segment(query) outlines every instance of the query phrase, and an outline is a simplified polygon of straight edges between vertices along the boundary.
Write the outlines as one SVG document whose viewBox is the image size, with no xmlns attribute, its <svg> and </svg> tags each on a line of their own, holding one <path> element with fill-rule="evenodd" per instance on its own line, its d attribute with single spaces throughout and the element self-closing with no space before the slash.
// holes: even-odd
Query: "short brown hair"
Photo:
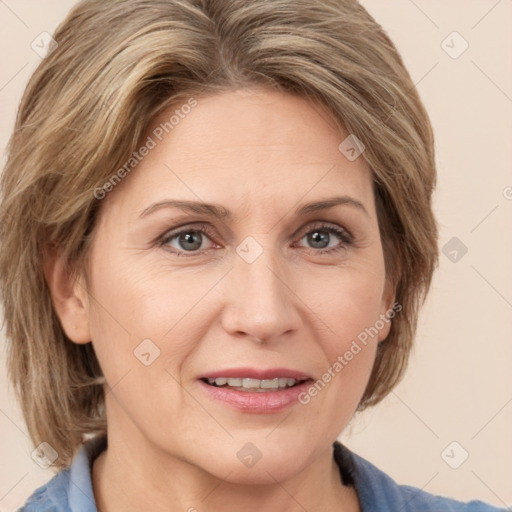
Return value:
<svg viewBox="0 0 512 512">
<path fill-rule="evenodd" d="M 104 184 L 137 148 L 151 120 L 176 99 L 220 92 L 255 85 L 264 85 L 320 102 L 343 130 L 354 135 L 366 145 L 363 155 L 371 168 L 387 277 L 391 280 L 402 312 L 393 319 L 390 334 L 378 350 L 371 376 L 358 410 L 377 403 L 398 383 L 405 369 L 416 329 L 418 313 L 428 291 L 438 259 L 438 230 L 431 203 L 436 177 L 432 131 L 428 116 L 400 56 L 385 32 L 358 2 L 350 0 L 233 0 L 227 1 L 203 0 L 85 0 L 77 4 L 53 35 L 58 46 L 44 59 L 30 79 L 21 102 L 1 182 L 2 198 L 0 217 L 0 285 L 8 345 L 8 370 L 34 445 L 46 440 L 59 454 L 55 468 L 68 467 L 85 434 L 106 433 L 102 372 L 91 343 L 83 345 L 71 342 L 60 325 L 43 272 L 46 250 L 51 244 L 61 250 L 72 271 L 83 268 L 100 202 L 93 192 Z"/>
</svg>

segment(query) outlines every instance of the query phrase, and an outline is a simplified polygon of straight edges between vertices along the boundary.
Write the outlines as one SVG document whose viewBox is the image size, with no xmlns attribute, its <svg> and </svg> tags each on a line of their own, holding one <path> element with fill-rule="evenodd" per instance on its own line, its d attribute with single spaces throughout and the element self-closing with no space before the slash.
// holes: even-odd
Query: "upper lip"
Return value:
<svg viewBox="0 0 512 512">
<path fill-rule="evenodd" d="M 232 368 L 206 373 L 200 376 L 199 379 L 204 379 L 208 378 L 212 379 L 224 377 L 229 378 L 249 378 L 261 380 L 269 380 L 277 378 L 291 378 L 297 381 L 310 379 L 311 377 L 303 372 L 291 369 L 281 368 L 260 369 L 252 368 L 244 368 Z"/>
</svg>

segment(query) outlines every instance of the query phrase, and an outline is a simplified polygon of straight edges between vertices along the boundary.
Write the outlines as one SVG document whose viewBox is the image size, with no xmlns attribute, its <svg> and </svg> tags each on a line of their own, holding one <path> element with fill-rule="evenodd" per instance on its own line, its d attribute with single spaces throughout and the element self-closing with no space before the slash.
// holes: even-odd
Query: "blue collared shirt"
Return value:
<svg viewBox="0 0 512 512">
<path fill-rule="evenodd" d="M 500 509 L 480 501 L 471 501 L 467 503 L 431 494 L 412 486 L 398 484 L 387 475 L 371 463 L 340 445 L 335 452 L 335 459 L 340 464 L 337 453 L 343 452 L 351 463 L 351 474 L 360 501 L 362 512 L 491 512 L 505 511 L 505 508 Z M 86 442 L 77 453 L 70 467 L 61 471 L 48 482 L 36 490 L 18 512 L 97 512 L 91 478 L 92 461 L 107 447 L 106 437 L 97 437 Z"/>
</svg>

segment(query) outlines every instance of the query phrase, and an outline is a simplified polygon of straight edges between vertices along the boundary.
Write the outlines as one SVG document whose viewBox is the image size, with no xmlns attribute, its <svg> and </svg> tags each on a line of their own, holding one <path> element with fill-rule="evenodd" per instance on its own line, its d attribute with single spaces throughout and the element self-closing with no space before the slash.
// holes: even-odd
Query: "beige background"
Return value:
<svg viewBox="0 0 512 512">
<path fill-rule="evenodd" d="M 475 497 L 500 506 L 512 505 L 512 380 L 510 368 L 512 357 L 512 273 L 510 267 L 512 259 L 512 6 L 511 0 L 363 0 L 363 4 L 386 29 L 400 51 L 431 116 L 435 131 L 439 177 L 435 207 L 441 226 L 440 248 L 455 236 L 469 251 L 454 263 L 444 254 L 421 318 L 417 343 L 406 379 L 382 404 L 354 419 L 341 438 L 348 446 L 399 481 L 436 493 L 467 500 Z M 0 145 L 3 152 L 13 125 L 16 108 L 26 82 L 41 59 L 31 48 L 31 42 L 43 31 L 52 32 L 75 1 L 0 0 L 0 100 L 2 111 L 0 122 Z M 42 470 L 31 458 L 31 447 L 23 420 L 5 378 L 5 343 L 2 336 L 0 383 L 0 511 L 16 510 L 33 490 L 54 475 L 50 470 Z M 470 46 L 458 58 L 451 58 L 463 48 L 464 40 L 451 32 L 456 31 Z M 456 469 L 450 467 L 458 464 L 468 452 L 468 459 Z"/>
</svg>

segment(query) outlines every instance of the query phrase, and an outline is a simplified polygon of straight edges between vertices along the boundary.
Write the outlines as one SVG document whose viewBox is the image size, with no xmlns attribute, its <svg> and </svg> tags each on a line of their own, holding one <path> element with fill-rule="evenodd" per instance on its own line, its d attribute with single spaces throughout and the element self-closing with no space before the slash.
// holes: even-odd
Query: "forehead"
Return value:
<svg viewBox="0 0 512 512">
<path fill-rule="evenodd" d="M 268 89 L 256 88 L 232 91 L 204 97 L 194 97 L 195 105 L 191 108 L 183 106 L 193 104 L 186 98 L 163 111 L 150 125 L 143 139 L 152 147 L 129 175 L 116 188 L 109 201 L 119 207 L 127 207 L 140 213 L 149 203 L 170 197 L 191 200 L 220 203 L 232 209 L 238 206 L 246 209 L 254 205 L 277 211 L 280 205 L 290 207 L 302 199 L 306 202 L 333 194 L 354 196 L 372 210 L 373 196 L 370 171 L 362 156 L 350 162 L 338 147 L 349 134 L 338 127 L 326 111 L 319 105 L 298 96 Z"/>
</svg>

